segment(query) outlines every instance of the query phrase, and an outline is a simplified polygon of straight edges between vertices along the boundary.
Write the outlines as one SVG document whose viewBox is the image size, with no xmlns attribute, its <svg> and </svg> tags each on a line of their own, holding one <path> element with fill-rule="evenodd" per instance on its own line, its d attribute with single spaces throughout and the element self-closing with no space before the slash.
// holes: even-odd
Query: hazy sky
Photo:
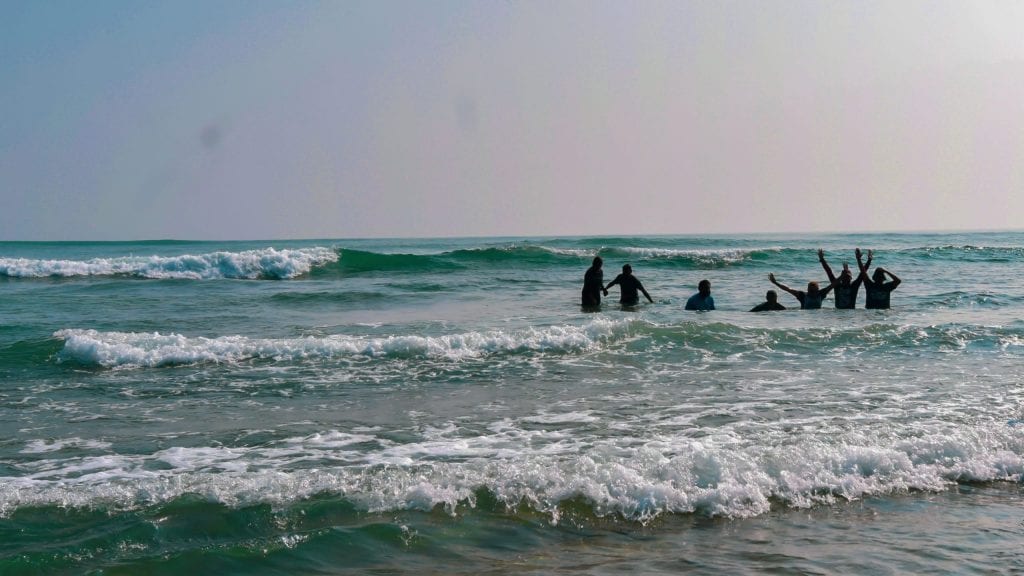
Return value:
<svg viewBox="0 0 1024 576">
<path fill-rule="evenodd" d="M 185 1 L 0 1 L 0 240 L 177 238 L 224 239 L 395 236 L 556 235 L 1021 228 L 1024 216 L 1024 2 L 854 1 L 468 1 Z"/>
</svg>

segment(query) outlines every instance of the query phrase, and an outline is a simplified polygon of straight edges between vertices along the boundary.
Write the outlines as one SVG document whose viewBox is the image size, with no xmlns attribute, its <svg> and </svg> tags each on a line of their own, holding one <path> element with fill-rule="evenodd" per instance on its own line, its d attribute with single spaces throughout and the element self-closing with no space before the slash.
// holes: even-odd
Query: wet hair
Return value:
<svg viewBox="0 0 1024 576">
<path fill-rule="evenodd" d="M 808 292 L 819 291 L 819 286 L 817 282 L 811 281 L 813 282 L 809 282 L 807 288 L 808 288 Z"/>
<path fill-rule="evenodd" d="M 885 274 L 883 270 L 879 268 L 876 268 L 872 276 L 873 281 L 877 282 L 881 282 L 885 280 Z"/>
<path fill-rule="evenodd" d="M 599 266 L 603 264 L 603 259 L 599 256 L 595 256 L 592 263 L 593 266 Z"/>
<path fill-rule="evenodd" d="M 710 289 L 710 284 L 709 280 L 705 279 L 704 279 L 699 282 L 698 286 L 698 290 L 704 289 L 706 287 L 709 291 Z"/>
<path fill-rule="evenodd" d="M 632 269 L 630 264 L 624 264 L 622 268 L 623 273 L 631 273 Z"/>
<path fill-rule="evenodd" d="M 778 297 L 777 291 L 773 290 L 768 290 L 766 293 L 766 299 L 767 301 L 772 302 L 777 301 Z"/>
</svg>

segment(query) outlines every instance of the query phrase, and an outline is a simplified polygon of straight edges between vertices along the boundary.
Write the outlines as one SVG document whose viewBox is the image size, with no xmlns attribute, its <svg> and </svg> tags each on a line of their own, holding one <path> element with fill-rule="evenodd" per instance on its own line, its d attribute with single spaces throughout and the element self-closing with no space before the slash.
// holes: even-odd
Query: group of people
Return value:
<svg viewBox="0 0 1024 576">
<path fill-rule="evenodd" d="M 872 263 L 873 253 L 869 249 L 865 262 L 861 251 L 858 247 L 855 252 L 859 273 L 855 279 L 848 264 L 844 263 L 842 271 L 837 278 L 825 258 L 823 250 L 818 249 L 818 258 L 829 280 L 827 287 L 821 288 L 818 282 L 809 282 L 806 291 L 793 289 L 776 280 L 774 273 L 769 273 L 769 279 L 772 284 L 794 296 L 800 304 L 800 309 L 820 309 L 829 292 L 834 292 L 835 309 L 852 309 L 856 307 L 856 301 L 861 285 L 865 287 L 866 296 L 865 309 L 886 309 L 890 307 L 890 294 L 902 282 L 899 278 L 884 268 L 877 267 L 869 277 L 868 271 Z M 582 305 L 586 308 L 599 307 L 602 294 L 608 297 L 608 289 L 616 285 L 620 286 L 620 304 L 630 306 L 638 304 L 641 292 L 650 303 L 654 301 L 641 283 L 632 273 L 631 264 L 624 264 L 621 273 L 607 285 L 603 284 L 603 259 L 598 255 L 585 274 L 582 295 Z M 687 299 L 685 310 L 715 310 L 709 279 L 699 281 L 698 292 Z M 787 308 L 778 302 L 778 295 L 775 290 L 768 290 L 766 296 L 766 301 L 752 308 L 751 312 L 782 310 Z"/>
<path fill-rule="evenodd" d="M 653 300 L 640 281 L 632 273 L 632 268 L 630 264 L 625 264 L 622 268 L 622 273 L 606 285 L 603 284 L 603 259 L 598 255 L 593 261 L 592 265 L 585 273 L 582 294 L 582 305 L 586 308 L 594 308 L 600 305 L 601 295 L 608 296 L 608 289 L 616 285 L 620 286 L 620 304 L 628 306 L 639 304 L 639 294 L 643 294 L 648 301 L 653 304 Z M 698 292 L 689 298 L 686 305 L 686 310 L 715 310 L 714 300 L 710 293 L 711 286 L 709 280 L 705 279 L 698 284 Z"/>
</svg>

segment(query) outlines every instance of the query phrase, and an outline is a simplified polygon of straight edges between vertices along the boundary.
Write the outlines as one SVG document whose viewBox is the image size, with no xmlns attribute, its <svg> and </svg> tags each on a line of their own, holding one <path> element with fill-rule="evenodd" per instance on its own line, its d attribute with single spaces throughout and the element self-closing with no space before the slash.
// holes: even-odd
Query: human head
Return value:
<svg viewBox="0 0 1024 576">
<path fill-rule="evenodd" d="M 847 285 L 851 283 L 852 279 L 852 272 L 848 268 L 844 268 L 844 269 L 839 276 L 839 280 L 842 285 Z"/>
<path fill-rule="evenodd" d="M 709 280 L 704 279 L 699 282 L 698 287 L 698 291 L 702 296 L 706 296 L 710 294 L 711 286 Z"/>
<path fill-rule="evenodd" d="M 766 300 L 771 303 L 773 303 L 777 302 L 778 296 L 777 292 L 774 290 L 768 290 L 766 294 Z"/>
<path fill-rule="evenodd" d="M 622 272 L 625 274 L 631 274 L 632 270 L 631 265 L 629 264 L 624 264 L 622 268 Z"/>
<path fill-rule="evenodd" d="M 885 274 L 883 268 L 876 268 L 872 276 L 874 283 L 882 283 L 885 279 Z"/>
<path fill-rule="evenodd" d="M 819 286 L 817 282 L 812 281 L 808 283 L 807 288 L 807 292 L 810 293 L 817 293 L 819 290 Z"/>
<path fill-rule="evenodd" d="M 596 268 L 601 268 L 603 264 L 603 259 L 599 256 L 595 256 L 594 260 L 593 258 L 592 266 Z"/>
</svg>

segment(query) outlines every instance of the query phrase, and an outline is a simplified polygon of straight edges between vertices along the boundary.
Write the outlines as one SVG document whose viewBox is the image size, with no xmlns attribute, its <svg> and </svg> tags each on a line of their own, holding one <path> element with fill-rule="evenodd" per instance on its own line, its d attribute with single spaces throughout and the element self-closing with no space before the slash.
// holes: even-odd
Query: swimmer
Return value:
<svg viewBox="0 0 1024 576">
<path fill-rule="evenodd" d="M 825 259 L 823 250 L 819 249 L 818 252 L 819 261 L 824 269 L 834 290 L 834 303 L 836 309 L 854 309 L 856 306 L 856 300 L 860 287 L 866 276 L 863 269 L 858 275 L 855 281 L 847 263 L 843 263 L 843 269 L 838 278 L 834 275 L 832 270 Z"/>
<path fill-rule="evenodd" d="M 769 279 L 774 285 L 796 297 L 800 303 L 802 310 L 816 309 L 820 309 L 823 301 L 827 295 L 834 287 L 831 285 L 824 289 L 820 289 L 819 284 L 813 281 L 808 283 L 806 291 L 795 290 L 778 282 L 773 273 L 769 273 Z"/>
<path fill-rule="evenodd" d="M 627 305 L 636 305 L 639 301 L 638 291 L 643 293 L 649 302 L 653 303 L 652 299 L 641 283 L 632 273 L 632 269 L 630 264 L 625 264 L 622 269 L 622 273 L 620 274 L 604 288 L 606 295 L 608 289 L 617 284 L 620 286 L 620 304 Z"/>
<path fill-rule="evenodd" d="M 585 307 L 595 307 L 600 305 L 602 290 L 606 297 L 609 293 L 603 286 L 603 270 L 602 272 L 603 261 L 600 256 L 596 256 L 593 260 L 592 265 L 586 272 L 584 278 L 584 283 L 582 291 L 582 305 Z"/>
<path fill-rule="evenodd" d="M 685 310 L 703 311 L 710 310 L 715 310 L 715 305 L 714 300 L 710 293 L 711 287 L 709 280 L 703 278 L 698 285 L 698 292 L 690 297 L 685 304 Z"/>
<path fill-rule="evenodd" d="M 861 272 L 865 277 L 864 282 L 866 294 L 865 309 L 890 309 L 890 295 L 901 283 L 901 279 L 884 268 L 876 267 L 874 273 L 868 278 L 867 271 L 873 258 L 873 251 L 869 250 L 866 263 L 862 264 L 861 259 L 862 255 L 859 247 L 855 253 Z M 892 280 L 886 283 L 887 274 Z"/>
<path fill-rule="evenodd" d="M 776 291 L 772 290 L 768 290 L 766 294 L 766 301 L 752 308 L 750 312 L 776 311 L 781 310 L 786 310 L 786 307 L 777 302 L 778 296 Z"/>
</svg>

